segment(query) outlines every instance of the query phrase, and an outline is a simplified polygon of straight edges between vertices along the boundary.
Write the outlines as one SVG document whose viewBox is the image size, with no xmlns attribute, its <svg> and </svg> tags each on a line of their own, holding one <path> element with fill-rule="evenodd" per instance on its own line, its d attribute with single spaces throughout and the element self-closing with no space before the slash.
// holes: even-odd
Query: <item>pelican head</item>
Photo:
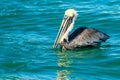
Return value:
<svg viewBox="0 0 120 80">
<path fill-rule="evenodd" d="M 77 16 L 77 12 L 73 9 L 70 9 L 66 10 L 61 24 L 58 34 L 54 43 L 53 48 L 56 48 L 58 45 L 59 44 L 63 41 L 65 40 L 68 41 L 68 35 L 69 33 L 72 29 L 74 25 L 75 20 Z"/>
</svg>

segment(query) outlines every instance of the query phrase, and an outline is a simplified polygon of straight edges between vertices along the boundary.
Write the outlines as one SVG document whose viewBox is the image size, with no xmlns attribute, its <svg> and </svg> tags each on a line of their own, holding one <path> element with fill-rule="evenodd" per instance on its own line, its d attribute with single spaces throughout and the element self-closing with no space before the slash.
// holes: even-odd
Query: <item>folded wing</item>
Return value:
<svg viewBox="0 0 120 80">
<path fill-rule="evenodd" d="M 96 46 L 101 44 L 101 43 L 106 41 L 109 37 L 108 35 L 102 32 L 92 28 L 83 27 L 76 29 L 69 37 L 69 47 L 72 48 L 81 47 L 92 46 Z"/>
</svg>

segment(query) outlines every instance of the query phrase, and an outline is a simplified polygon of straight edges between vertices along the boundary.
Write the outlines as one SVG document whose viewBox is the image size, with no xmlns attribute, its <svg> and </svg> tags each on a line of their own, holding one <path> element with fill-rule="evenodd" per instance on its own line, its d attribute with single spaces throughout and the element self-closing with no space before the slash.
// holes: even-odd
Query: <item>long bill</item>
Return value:
<svg viewBox="0 0 120 80">
<path fill-rule="evenodd" d="M 61 41 L 62 36 L 64 35 L 68 28 L 71 22 L 72 17 L 71 19 L 71 17 L 65 15 L 62 21 L 62 23 L 59 30 L 58 34 L 54 43 L 53 48 L 56 48 Z"/>
</svg>

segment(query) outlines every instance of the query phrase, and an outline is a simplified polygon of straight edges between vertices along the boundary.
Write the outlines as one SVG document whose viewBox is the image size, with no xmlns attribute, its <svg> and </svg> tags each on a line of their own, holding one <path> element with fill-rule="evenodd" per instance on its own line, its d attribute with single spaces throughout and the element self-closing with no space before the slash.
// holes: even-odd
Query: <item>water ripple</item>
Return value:
<svg viewBox="0 0 120 80">
<path fill-rule="evenodd" d="M 1 80 L 5 80 L 7 79 L 14 80 L 12 79 L 25 80 L 33 79 L 36 80 L 55 80 L 53 79 L 62 80 L 76 80 L 80 79 L 84 80 L 98 80 L 98 79 L 102 80 L 106 80 L 110 79 L 115 80 L 119 80 L 120 70 L 119 64 L 120 56 L 119 54 L 120 50 L 120 44 L 119 46 L 120 40 L 119 41 L 120 31 L 120 15 L 119 17 L 120 11 L 120 1 L 118 0 L 110 0 L 106 1 L 102 0 L 98 1 L 98 0 L 92 0 L 85 1 L 83 0 L 79 1 L 77 0 L 76 2 L 72 0 L 68 1 L 55 0 L 51 1 L 47 0 L 42 0 L 38 1 L 32 0 L 27 1 L 25 0 L 16 0 L 12 1 L 8 0 L 1 0 L 0 3 L 1 7 L 0 8 L 0 20 L 1 18 L 0 25 L 0 62 L 1 60 L 0 67 L 0 76 Z M 75 28 L 74 29 L 80 26 L 84 26 L 93 27 L 105 32 L 111 36 L 111 37 L 107 42 L 96 48 L 92 48 L 82 49 L 74 51 L 69 51 L 63 52 L 62 53 L 60 49 L 52 49 L 52 46 L 56 36 L 62 20 L 64 13 L 64 11 L 69 8 L 74 8 L 78 13 L 78 17 L 75 24 Z"/>
</svg>

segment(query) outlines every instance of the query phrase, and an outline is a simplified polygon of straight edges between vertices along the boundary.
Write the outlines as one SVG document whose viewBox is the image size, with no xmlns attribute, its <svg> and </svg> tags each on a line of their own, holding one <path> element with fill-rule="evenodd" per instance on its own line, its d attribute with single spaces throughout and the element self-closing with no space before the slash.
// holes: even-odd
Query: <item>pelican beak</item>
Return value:
<svg viewBox="0 0 120 80">
<path fill-rule="evenodd" d="M 61 41 L 63 35 L 64 35 L 67 30 L 72 22 L 73 17 L 71 17 L 66 15 L 65 14 L 61 24 L 58 34 L 54 43 L 53 48 L 56 48 L 57 47 L 60 42 L 61 44 L 62 39 Z"/>
</svg>

